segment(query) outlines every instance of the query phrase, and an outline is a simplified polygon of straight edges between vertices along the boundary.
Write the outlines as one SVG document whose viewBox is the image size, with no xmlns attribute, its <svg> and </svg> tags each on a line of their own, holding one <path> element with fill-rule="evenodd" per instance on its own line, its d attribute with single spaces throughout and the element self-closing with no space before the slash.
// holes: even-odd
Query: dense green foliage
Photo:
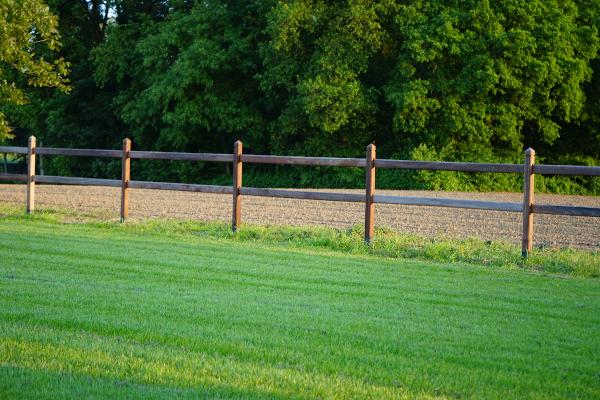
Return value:
<svg viewBox="0 0 600 400">
<path fill-rule="evenodd" d="M 61 55 L 73 65 L 71 95 L 35 89 L 31 108 L 15 112 L 14 120 L 19 122 L 21 139 L 34 132 L 49 146 L 118 147 L 124 136 L 131 136 L 137 149 L 230 152 L 234 139 L 242 139 L 249 152 L 314 155 L 363 156 L 366 144 L 376 141 L 380 157 L 499 162 L 519 162 L 526 147 L 535 147 L 544 162 L 597 165 L 600 161 L 600 57 L 600 0 L 499 0 L 451 2 L 440 0 L 383 1 L 169 0 L 71 0 L 49 3 L 60 19 L 59 30 L 66 45 Z M 379 186 L 481 190 L 520 188 L 518 176 L 388 172 L 380 176 Z M 250 171 L 258 183 L 346 186 L 360 185 L 361 171 L 336 171 L 258 168 Z M 139 178 L 193 180 L 216 179 L 229 171 L 220 167 L 188 164 L 144 163 Z M 118 164 L 96 160 L 88 163 L 58 158 L 48 165 L 58 172 L 102 176 L 118 173 Z M 544 190 L 577 193 L 600 193 L 600 184 L 593 179 L 551 179 L 542 184 Z"/>
<path fill-rule="evenodd" d="M 252 398 L 256 399 L 313 398 L 598 398 L 599 394 L 600 345 L 596 333 L 600 327 L 599 280 L 545 276 L 527 272 L 370 257 L 280 245 L 213 238 L 200 234 L 174 234 L 149 225 L 58 225 L 49 218 L 4 217 L 0 226 L 0 337 L 0 397 L 5 398 Z"/>
<path fill-rule="evenodd" d="M 44 58 L 44 53 L 57 50 L 60 46 L 57 18 L 51 14 L 49 8 L 40 0 L 0 0 L 0 142 L 8 138 L 12 138 L 11 130 L 2 107 L 24 105 L 28 99 L 24 89 L 26 85 L 37 87 L 55 87 L 65 91 L 69 90 L 66 85 L 67 63 L 61 58 L 48 62 Z"/>
</svg>

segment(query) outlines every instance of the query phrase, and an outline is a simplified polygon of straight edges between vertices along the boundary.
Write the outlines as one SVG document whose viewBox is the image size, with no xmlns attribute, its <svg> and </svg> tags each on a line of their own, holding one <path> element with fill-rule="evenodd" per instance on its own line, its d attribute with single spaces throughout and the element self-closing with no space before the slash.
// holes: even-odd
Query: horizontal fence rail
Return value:
<svg viewBox="0 0 600 400">
<path fill-rule="evenodd" d="M 350 158 L 316 157 L 286 156 L 258 155 L 251 155 L 245 154 L 241 156 L 241 162 L 268 164 L 291 165 L 318 166 L 345 167 L 365 167 L 366 163 L 366 159 Z"/>
<path fill-rule="evenodd" d="M 40 147 L 36 148 L 36 155 L 55 155 L 72 156 L 95 157 L 102 157 L 121 158 L 121 151 L 115 150 L 82 149 L 56 148 Z"/>
<path fill-rule="evenodd" d="M 13 181 L 22 182 L 27 182 L 27 175 L 23 174 L 10 174 L 6 173 L 8 174 L 0 174 L 0 181 L 5 181 L 9 182 Z"/>
<path fill-rule="evenodd" d="M 375 195 L 374 198 L 375 203 L 386 204 L 426 206 L 457 208 L 478 209 L 499 211 L 512 212 L 522 212 L 523 207 L 521 203 L 500 202 L 486 201 L 470 200 L 447 198 L 417 197 L 412 197 L 381 195 Z"/>
<path fill-rule="evenodd" d="M 193 153 L 171 152 L 140 151 L 139 151 L 130 151 L 130 158 L 135 159 L 173 160 L 192 161 L 222 162 L 233 162 L 233 154 L 224 154 L 202 153 Z M 119 152 L 119 157 L 121 156 L 121 152 Z"/>
<path fill-rule="evenodd" d="M 594 166 L 583 166 L 561 165 L 534 165 L 534 173 L 545 175 L 567 175 L 590 176 L 600 176 L 600 167 Z"/>
<path fill-rule="evenodd" d="M 121 187 L 121 180 L 101 179 L 93 178 L 70 177 L 39 175 L 34 176 L 34 183 L 58 184 L 73 185 L 105 186 L 106 187 Z"/>
<path fill-rule="evenodd" d="M 25 147 L 5 146 L 0 146 L 0 152 L 4 153 L 17 154 L 27 154 L 29 148 Z"/>
<path fill-rule="evenodd" d="M 198 184 L 171 183 L 163 182 L 133 181 L 130 181 L 128 186 L 129 188 L 144 189 L 170 190 L 208 193 L 227 194 L 232 194 L 233 190 L 231 186 L 204 185 Z"/>
<path fill-rule="evenodd" d="M 566 215 L 571 216 L 579 216 L 600 217 L 600 208 L 586 207 L 575 206 L 553 205 L 537 205 L 537 204 L 532 207 L 535 213 L 540 214 Z"/>
<path fill-rule="evenodd" d="M 232 227 L 235 232 L 241 225 L 242 196 L 250 196 L 365 203 L 365 242 L 371 243 L 373 235 L 375 204 L 446 207 L 523 213 L 522 253 L 525 257 L 532 251 L 533 239 L 533 214 L 600 217 L 600 208 L 562 205 L 550 205 L 536 204 L 534 196 L 534 175 L 565 175 L 600 176 L 600 166 L 548 165 L 535 165 L 535 152 L 531 149 L 526 150 L 523 164 L 455 162 L 377 159 L 375 145 L 368 145 L 365 158 L 314 157 L 243 154 L 241 141 L 235 142 L 233 154 L 144 151 L 132 151 L 130 139 L 124 139 L 122 150 L 100 149 L 81 149 L 37 147 L 35 137 L 31 136 L 27 147 L 0 146 L 0 153 L 27 154 L 27 174 L 0 174 L 0 181 L 25 182 L 27 186 L 26 210 L 29 214 L 34 211 L 35 183 L 121 187 L 121 220 L 128 218 L 129 189 L 153 189 L 223 194 L 233 195 Z M 375 174 L 377 168 L 394 169 L 475 172 L 480 173 L 517 173 L 523 175 L 523 199 L 521 203 L 429 197 L 380 195 L 375 193 Z M 286 165 L 366 168 L 365 194 L 265 188 L 243 187 L 242 180 L 244 163 Z M 233 163 L 233 184 L 229 186 L 160 182 L 136 181 L 130 179 L 130 159 L 194 161 Z M 49 155 L 122 158 L 122 180 L 35 175 L 36 155 Z"/>
<path fill-rule="evenodd" d="M 365 195 L 357 194 L 338 193 L 309 191 L 264 188 L 243 187 L 240 190 L 240 194 L 245 195 L 254 196 L 271 197 L 297 199 L 332 201 L 349 202 L 365 202 Z"/>
<path fill-rule="evenodd" d="M 436 170 L 453 171 L 476 172 L 507 173 L 523 173 L 523 164 L 504 164 L 482 163 L 460 162 L 438 162 L 424 161 L 402 160 L 379 159 L 375 161 L 375 167 L 380 168 L 406 169 L 417 170 Z"/>
</svg>

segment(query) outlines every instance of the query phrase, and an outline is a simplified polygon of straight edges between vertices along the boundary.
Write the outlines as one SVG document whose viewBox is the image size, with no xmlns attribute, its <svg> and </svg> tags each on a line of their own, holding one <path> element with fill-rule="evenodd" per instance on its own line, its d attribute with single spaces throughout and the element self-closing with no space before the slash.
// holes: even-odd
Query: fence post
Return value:
<svg viewBox="0 0 600 400">
<path fill-rule="evenodd" d="M 242 142 L 238 140 L 234 144 L 233 171 L 233 198 L 232 221 L 232 229 L 234 233 L 238 230 L 241 224 L 241 199 L 240 190 L 242 186 L 242 164 L 241 157 L 243 150 Z"/>
<path fill-rule="evenodd" d="M 35 181 L 36 159 L 36 140 L 35 136 L 30 136 L 28 140 L 27 173 L 27 183 L 26 206 L 26 211 L 29 215 L 34 212 L 35 194 Z"/>
<path fill-rule="evenodd" d="M 127 138 L 123 140 L 122 167 L 122 173 L 121 196 L 121 208 L 120 219 L 123 223 L 127 217 L 128 219 L 129 201 L 129 192 L 130 170 L 130 162 L 131 140 Z"/>
<path fill-rule="evenodd" d="M 533 246 L 533 216 L 534 194 L 534 174 L 535 152 L 532 148 L 528 148 L 525 152 L 524 165 L 524 175 L 523 222 L 522 245 L 522 256 L 527 257 L 532 250 Z"/>
<path fill-rule="evenodd" d="M 366 186 L 365 209 L 365 234 L 364 239 L 366 244 L 371 244 L 374 232 L 374 221 L 375 207 L 374 203 L 375 185 L 375 170 L 376 148 L 374 144 L 367 145 L 366 154 Z"/>
</svg>

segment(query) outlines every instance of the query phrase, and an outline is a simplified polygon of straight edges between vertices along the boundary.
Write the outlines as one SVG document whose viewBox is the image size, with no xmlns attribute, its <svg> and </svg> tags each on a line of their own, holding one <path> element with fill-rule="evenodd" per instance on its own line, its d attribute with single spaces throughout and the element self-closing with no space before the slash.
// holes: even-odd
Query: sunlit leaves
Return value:
<svg viewBox="0 0 600 400">
<path fill-rule="evenodd" d="M 64 91 L 68 91 L 66 76 L 68 71 L 68 64 L 61 58 L 54 61 L 47 61 L 37 52 L 50 51 L 56 51 L 60 46 L 57 18 L 51 14 L 47 6 L 40 0 L 1 0 L 0 5 L 0 106 L 8 103 L 20 105 L 27 103 L 27 98 L 22 87 L 27 85 L 35 87 L 54 87 Z M 11 136 L 11 130 L 4 114 L 0 112 L 0 141 Z"/>
<path fill-rule="evenodd" d="M 386 98 L 395 106 L 394 129 L 399 133 L 410 132 L 420 136 L 413 144 L 426 143 L 445 148 L 444 152 L 451 158 L 477 158 L 477 152 L 470 152 L 466 148 L 479 149 L 479 157 L 492 151 L 506 159 L 519 152 L 523 146 L 555 142 L 561 133 L 561 126 L 580 117 L 585 102 L 584 85 L 591 77 L 590 61 L 596 57 L 600 44 L 597 28 L 586 18 L 581 18 L 580 9 L 574 1 L 516 1 L 467 1 L 451 4 L 441 1 L 412 1 L 402 6 L 395 19 L 401 45 L 393 79 L 386 85 Z M 585 6 L 586 12 L 595 7 L 595 16 L 600 10 L 596 2 Z"/>
</svg>

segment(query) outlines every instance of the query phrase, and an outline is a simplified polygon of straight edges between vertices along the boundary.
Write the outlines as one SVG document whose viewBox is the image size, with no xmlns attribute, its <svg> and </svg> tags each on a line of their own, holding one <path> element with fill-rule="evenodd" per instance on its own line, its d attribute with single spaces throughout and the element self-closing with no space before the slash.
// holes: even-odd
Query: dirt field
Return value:
<svg viewBox="0 0 600 400">
<path fill-rule="evenodd" d="M 521 215 L 517 213 L 432 207 L 386 205 L 377 204 L 376 209 L 376 226 L 390 227 L 399 231 L 430 236 L 443 236 L 462 238 L 475 236 L 487 240 L 498 240 L 520 243 Z M 242 218 L 244 222 L 259 224 L 286 224 L 305 226 L 317 225 L 344 228 L 363 223 L 364 205 L 360 203 L 347 203 L 256 197 L 244 196 Z M 225 195 L 137 189 L 131 189 L 130 216 L 134 219 L 153 217 L 170 217 L 183 219 L 231 221 L 231 196 Z M 120 201 L 120 188 L 41 185 L 36 186 L 36 209 L 51 208 L 77 210 L 110 218 L 118 218 Z M 535 246 L 569 247 L 600 249 L 600 218 L 545 215 L 535 215 Z M 378 191 L 378 193 L 414 196 L 449 197 L 521 202 L 521 195 L 512 193 L 473 193 L 390 191 Z M 536 195 L 537 204 L 552 204 L 600 207 L 600 197 Z M 25 205 L 25 185 L 0 185 L 0 202 Z M 345 192 L 362 192 L 355 190 L 346 190 Z"/>
</svg>

